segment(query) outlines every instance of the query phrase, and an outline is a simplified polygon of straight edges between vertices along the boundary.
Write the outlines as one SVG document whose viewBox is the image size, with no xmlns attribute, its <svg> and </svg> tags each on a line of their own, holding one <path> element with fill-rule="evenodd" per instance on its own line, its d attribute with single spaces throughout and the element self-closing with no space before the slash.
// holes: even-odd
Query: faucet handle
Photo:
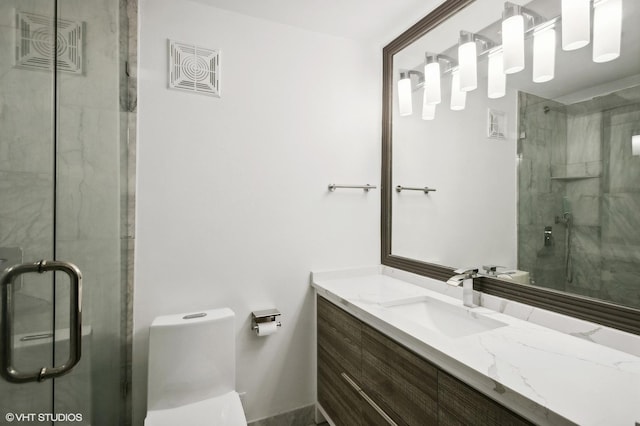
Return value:
<svg viewBox="0 0 640 426">
<path fill-rule="evenodd" d="M 472 274 L 477 274 L 479 270 L 480 269 L 472 267 L 469 267 L 465 268 L 460 268 L 455 270 L 454 273 L 457 274 L 469 274 L 474 275 Z"/>
<path fill-rule="evenodd" d="M 504 266 L 494 265 L 483 265 L 482 268 L 486 273 L 486 275 L 488 275 L 492 276 L 496 275 L 498 267 L 499 268 L 505 268 Z"/>
</svg>

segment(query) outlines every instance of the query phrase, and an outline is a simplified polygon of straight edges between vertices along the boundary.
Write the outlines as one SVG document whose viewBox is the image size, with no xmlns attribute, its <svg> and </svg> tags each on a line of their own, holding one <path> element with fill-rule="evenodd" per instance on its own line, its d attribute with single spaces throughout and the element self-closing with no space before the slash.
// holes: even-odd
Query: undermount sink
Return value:
<svg viewBox="0 0 640 426">
<path fill-rule="evenodd" d="M 419 297 L 391 302 L 382 305 L 387 310 L 414 322 L 428 329 L 453 338 L 466 336 L 495 329 L 508 324 L 483 316 L 463 307 L 457 306 L 426 296 Z"/>
</svg>

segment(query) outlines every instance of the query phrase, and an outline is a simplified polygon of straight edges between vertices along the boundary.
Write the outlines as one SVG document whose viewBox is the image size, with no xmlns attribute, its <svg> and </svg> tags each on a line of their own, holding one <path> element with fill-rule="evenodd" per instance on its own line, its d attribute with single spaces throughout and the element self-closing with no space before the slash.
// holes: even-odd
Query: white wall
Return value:
<svg viewBox="0 0 640 426">
<path fill-rule="evenodd" d="M 380 51 L 340 38 L 318 34 L 185 1 L 143 0 L 140 5 L 139 127 L 133 381 L 134 424 L 141 424 L 146 410 L 146 365 L 149 324 L 155 316 L 226 306 L 236 311 L 237 391 L 246 391 L 246 413 L 249 421 L 314 403 L 313 340 L 313 302 L 308 276 L 311 270 L 379 263 L 379 191 L 344 190 L 329 194 L 328 183 L 380 183 Z M 222 99 L 167 90 L 167 38 L 222 50 Z M 249 331 L 250 311 L 274 307 L 282 311 L 282 329 L 274 336 L 259 339 Z"/>
</svg>

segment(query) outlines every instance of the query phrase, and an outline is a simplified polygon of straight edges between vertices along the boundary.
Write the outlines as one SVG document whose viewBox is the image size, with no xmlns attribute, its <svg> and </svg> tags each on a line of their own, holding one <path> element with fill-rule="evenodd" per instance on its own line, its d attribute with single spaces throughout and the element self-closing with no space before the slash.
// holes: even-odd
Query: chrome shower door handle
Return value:
<svg viewBox="0 0 640 426">
<path fill-rule="evenodd" d="M 1 341 L 2 347 L 0 351 L 1 364 L 0 375 L 10 382 L 17 383 L 22 383 L 34 381 L 40 381 L 50 378 L 58 377 L 67 373 L 79 362 L 81 356 L 82 314 L 81 304 L 82 292 L 82 274 L 78 267 L 68 262 L 42 260 L 34 263 L 26 263 L 10 267 L 4 271 L 4 276 L 0 282 L 2 294 L 2 310 Z M 10 288 L 18 276 L 28 273 L 36 273 L 55 272 L 58 271 L 63 272 L 69 276 L 70 282 L 70 311 L 69 358 L 61 365 L 53 367 L 41 367 L 31 372 L 19 372 L 13 366 L 13 307 L 12 292 Z"/>
</svg>

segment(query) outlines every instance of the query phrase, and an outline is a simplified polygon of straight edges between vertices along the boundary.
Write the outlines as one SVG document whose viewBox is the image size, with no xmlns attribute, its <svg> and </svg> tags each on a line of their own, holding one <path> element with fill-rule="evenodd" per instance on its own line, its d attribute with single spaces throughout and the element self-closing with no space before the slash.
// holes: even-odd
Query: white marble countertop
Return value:
<svg viewBox="0 0 640 426">
<path fill-rule="evenodd" d="M 461 302 L 461 289 L 447 285 L 442 282 L 385 267 L 377 266 L 350 270 L 312 273 L 312 285 L 316 291 L 360 319 L 517 413 L 538 424 L 568 424 L 614 426 L 640 424 L 640 356 L 632 351 L 623 351 L 546 327 L 486 307 L 464 308 Z M 427 296 L 505 323 L 503 327 L 455 338 L 451 338 L 433 331 L 384 307 L 394 301 L 420 296 Z M 636 350 L 640 342 L 637 336 L 630 335 L 622 344 Z M 481 302 L 484 296 L 476 292 L 476 301 Z M 602 326 L 592 325 L 594 330 L 602 330 Z"/>
</svg>

